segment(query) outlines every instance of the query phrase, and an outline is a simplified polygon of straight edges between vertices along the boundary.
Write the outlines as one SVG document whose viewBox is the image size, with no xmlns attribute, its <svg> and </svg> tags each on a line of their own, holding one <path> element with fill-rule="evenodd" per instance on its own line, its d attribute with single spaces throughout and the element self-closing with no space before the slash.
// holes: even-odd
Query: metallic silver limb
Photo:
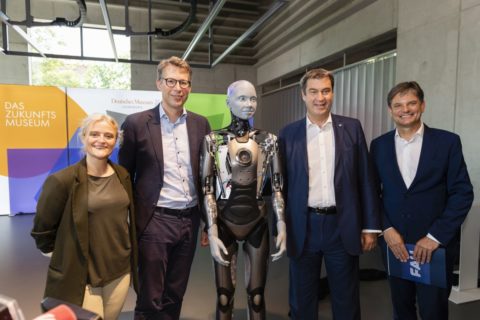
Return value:
<svg viewBox="0 0 480 320">
<path fill-rule="evenodd" d="M 213 225 L 217 223 L 217 218 L 218 214 L 217 205 L 215 197 L 215 152 L 216 146 L 214 142 L 214 137 L 212 132 L 210 135 L 205 136 L 204 141 L 202 148 L 201 159 L 201 178 L 203 191 L 204 195 L 204 199 L 203 203 L 207 226 L 209 228 Z"/>
<path fill-rule="evenodd" d="M 282 176 L 280 160 L 278 144 L 276 137 L 272 135 L 273 144 L 271 154 L 272 159 L 271 174 L 271 180 L 273 193 L 272 198 L 273 209 L 275 213 L 277 221 L 285 221 L 285 206 L 284 199 L 282 194 L 283 184 L 283 176 Z"/>
</svg>

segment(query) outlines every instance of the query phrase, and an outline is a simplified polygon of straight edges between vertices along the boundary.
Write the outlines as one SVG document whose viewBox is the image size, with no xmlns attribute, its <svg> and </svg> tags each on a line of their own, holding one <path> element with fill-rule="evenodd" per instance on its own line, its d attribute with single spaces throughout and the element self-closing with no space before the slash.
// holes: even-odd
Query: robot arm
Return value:
<svg viewBox="0 0 480 320">
<path fill-rule="evenodd" d="M 217 206 L 215 198 L 215 145 L 212 138 L 213 133 L 209 135 L 205 136 L 202 148 L 201 159 L 201 179 L 203 194 L 204 196 L 203 207 L 205 215 L 205 219 L 208 230 L 212 225 L 216 225 L 217 221 Z"/>
<path fill-rule="evenodd" d="M 276 248 L 279 250 L 274 254 L 272 255 L 273 261 L 280 259 L 286 251 L 286 243 L 287 239 L 286 235 L 285 212 L 285 205 L 282 193 L 283 183 L 283 178 L 281 170 L 281 166 L 279 154 L 278 143 L 275 137 L 274 142 L 274 146 L 272 152 L 271 178 L 272 186 L 272 195 L 273 209 L 275 214 L 276 220 L 277 233 L 276 240 Z"/>
<path fill-rule="evenodd" d="M 228 266 L 229 262 L 223 259 L 222 254 L 227 255 L 228 253 L 222 241 L 219 239 L 218 234 L 217 220 L 218 210 L 215 195 L 215 147 L 216 149 L 214 133 L 206 136 L 205 137 L 202 150 L 201 163 L 201 174 L 202 188 L 204 196 L 203 204 L 208 232 L 208 236 L 211 254 L 214 260 L 223 265 Z"/>
</svg>

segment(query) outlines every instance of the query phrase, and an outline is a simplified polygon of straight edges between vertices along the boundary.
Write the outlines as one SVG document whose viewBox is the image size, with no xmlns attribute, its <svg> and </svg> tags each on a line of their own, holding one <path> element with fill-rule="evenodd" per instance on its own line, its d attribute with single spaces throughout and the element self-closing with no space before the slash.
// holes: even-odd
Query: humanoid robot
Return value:
<svg viewBox="0 0 480 320">
<path fill-rule="evenodd" d="M 284 215 L 284 202 L 282 194 L 282 176 L 276 136 L 267 132 L 251 128 L 249 121 L 256 111 L 257 99 L 255 88 L 250 82 L 242 80 L 230 84 L 227 93 L 227 104 L 231 111 L 232 121 L 228 127 L 213 132 L 205 137 L 202 153 L 202 167 L 201 171 L 204 196 L 204 205 L 210 248 L 214 263 L 217 293 L 216 319 L 223 320 L 232 319 L 233 306 L 236 277 L 236 264 L 239 242 L 243 242 L 249 319 L 265 319 L 264 289 L 266 281 L 269 250 L 269 235 L 266 203 L 261 195 L 269 177 L 272 190 L 272 200 L 277 232 L 276 239 L 277 252 L 272 255 L 273 261 L 279 259 L 286 250 L 286 231 Z"/>
</svg>

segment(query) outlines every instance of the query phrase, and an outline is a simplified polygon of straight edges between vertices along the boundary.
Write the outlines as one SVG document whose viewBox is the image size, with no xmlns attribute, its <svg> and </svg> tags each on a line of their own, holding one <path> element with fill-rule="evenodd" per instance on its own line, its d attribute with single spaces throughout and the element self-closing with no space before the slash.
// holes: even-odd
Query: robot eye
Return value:
<svg viewBox="0 0 480 320">
<path fill-rule="evenodd" d="M 251 163 L 252 159 L 252 155 L 250 151 L 245 149 L 241 149 L 237 152 L 236 159 L 240 165 L 247 166 Z"/>
</svg>

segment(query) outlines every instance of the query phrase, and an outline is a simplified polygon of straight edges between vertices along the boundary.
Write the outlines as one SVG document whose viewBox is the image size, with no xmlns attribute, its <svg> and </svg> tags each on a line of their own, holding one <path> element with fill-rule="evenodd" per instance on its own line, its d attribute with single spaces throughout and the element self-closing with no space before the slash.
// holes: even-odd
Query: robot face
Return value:
<svg viewBox="0 0 480 320">
<path fill-rule="evenodd" d="M 247 166 L 251 164 L 252 160 L 252 155 L 251 151 L 241 148 L 243 149 L 239 149 L 236 154 L 236 161 L 242 166 Z"/>
<path fill-rule="evenodd" d="M 250 83 L 246 81 L 239 81 L 234 87 L 231 92 L 227 100 L 227 103 L 232 113 L 237 117 L 245 120 L 251 118 L 254 114 L 256 110 L 257 106 L 257 99 L 255 87 Z"/>
</svg>

